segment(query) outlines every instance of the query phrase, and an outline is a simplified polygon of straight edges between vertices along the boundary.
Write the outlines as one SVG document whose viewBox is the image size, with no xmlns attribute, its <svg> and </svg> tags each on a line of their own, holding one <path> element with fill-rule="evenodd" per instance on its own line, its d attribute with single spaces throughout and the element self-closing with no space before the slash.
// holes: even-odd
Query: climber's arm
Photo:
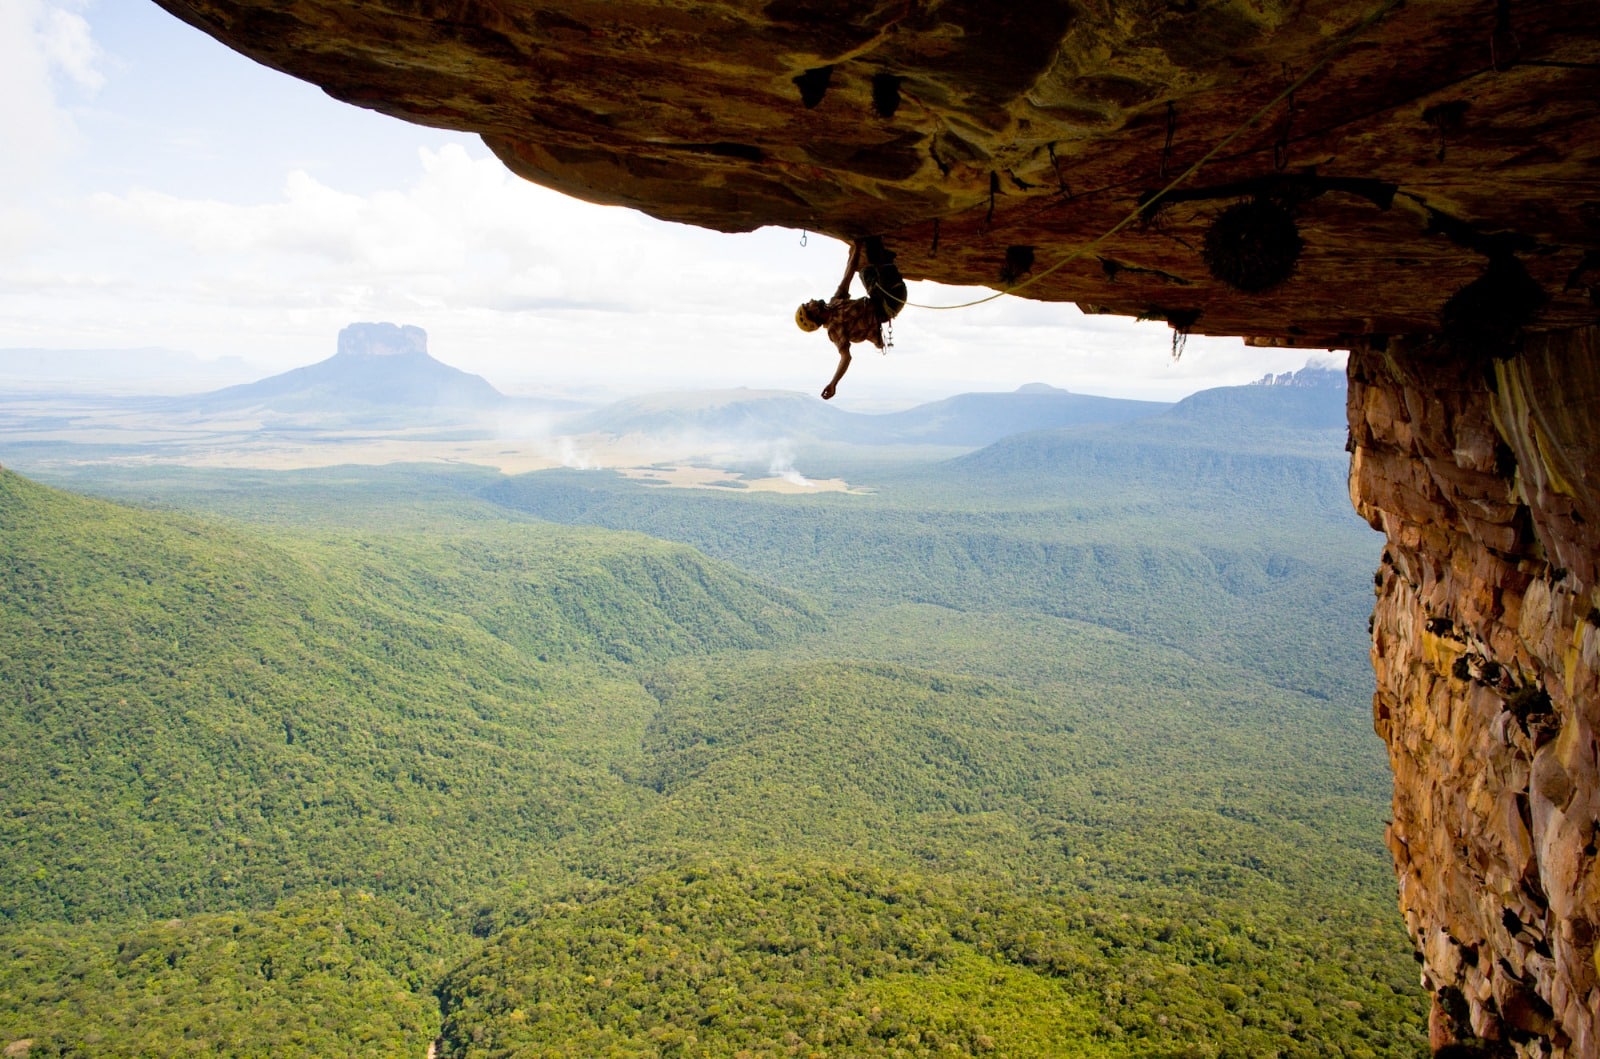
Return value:
<svg viewBox="0 0 1600 1059">
<path fill-rule="evenodd" d="M 825 400 L 831 399 L 835 394 L 837 386 L 847 372 L 851 362 L 850 344 L 847 339 L 838 344 L 840 356 L 838 367 L 832 378 L 822 390 L 821 397 Z"/>
<path fill-rule="evenodd" d="M 834 296 L 835 300 L 848 297 L 851 283 L 857 272 L 860 264 L 861 250 L 860 245 L 853 243 L 843 278 Z"/>
</svg>

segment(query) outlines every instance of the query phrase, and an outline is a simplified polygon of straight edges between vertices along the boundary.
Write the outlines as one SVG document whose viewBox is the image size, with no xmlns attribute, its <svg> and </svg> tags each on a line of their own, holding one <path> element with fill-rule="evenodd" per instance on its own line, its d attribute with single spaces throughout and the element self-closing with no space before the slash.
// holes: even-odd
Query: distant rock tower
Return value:
<svg viewBox="0 0 1600 1059">
<path fill-rule="evenodd" d="M 381 322 L 377 323 L 357 323 L 346 326 L 339 333 L 337 351 L 338 355 L 363 356 L 396 356 L 410 354 L 427 355 L 427 334 L 421 327 Z"/>
</svg>

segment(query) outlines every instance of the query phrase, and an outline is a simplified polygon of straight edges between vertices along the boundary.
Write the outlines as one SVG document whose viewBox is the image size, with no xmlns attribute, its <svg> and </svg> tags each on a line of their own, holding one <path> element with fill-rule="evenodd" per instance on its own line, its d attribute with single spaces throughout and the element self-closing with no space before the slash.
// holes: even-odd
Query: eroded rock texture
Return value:
<svg viewBox="0 0 1600 1059">
<path fill-rule="evenodd" d="M 1343 347 L 1363 335 L 1431 332 L 1449 294 L 1483 274 L 1491 252 L 1513 253 L 1546 292 L 1542 318 L 1552 327 L 1592 322 L 1588 285 L 1600 283 L 1600 267 L 1566 282 L 1600 243 L 1600 4 L 1585 0 L 827 0 L 156 0 L 164 7 L 262 62 L 319 84 L 335 97 L 420 123 L 476 132 L 518 174 L 575 195 L 729 232 L 778 223 L 846 237 L 882 233 L 909 277 L 999 287 L 1026 282 L 1025 296 L 1275 343 Z M 1207 266 L 1207 234 L 1227 207 L 1266 197 L 1290 210 L 1304 246 L 1282 282 L 1244 296 Z M 1214 157 L 1160 206 L 1099 243 L 1142 202 L 1216 149 Z"/>
<path fill-rule="evenodd" d="M 1600 801 L 1596 731 L 1600 724 L 1600 599 L 1595 576 L 1600 537 L 1600 384 L 1599 329 L 1564 334 L 1536 336 L 1509 359 L 1462 360 L 1433 339 L 1392 342 L 1385 352 L 1357 351 L 1351 360 L 1352 492 L 1359 511 L 1390 538 L 1377 581 L 1372 652 L 1378 679 L 1374 725 L 1388 744 L 1395 777 L 1394 818 L 1387 837 L 1398 868 L 1401 911 L 1424 959 L 1425 980 L 1435 994 L 1435 1045 L 1477 1037 L 1516 1047 L 1519 1055 L 1600 1056 L 1599 874 L 1596 870 Z"/>
</svg>

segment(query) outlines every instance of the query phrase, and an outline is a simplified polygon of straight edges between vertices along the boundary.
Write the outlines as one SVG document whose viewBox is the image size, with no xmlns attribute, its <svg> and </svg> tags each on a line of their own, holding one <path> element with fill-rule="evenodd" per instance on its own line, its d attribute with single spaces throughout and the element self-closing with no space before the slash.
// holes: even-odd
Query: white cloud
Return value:
<svg viewBox="0 0 1600 1059">
<path fill-rule="evenodd" d="M 48 63 L 86 93 L 94 93 L 104 86 L 105 78 L 100 66 L 105 56 L 93 37 L 88 21 L 81 15 L 58 6 L 46 6 L 42 12 L 38 25 L 38 36 Z M 7 0 L 16 3 L 26 3 L 28 0 Z"/>
<path fill-rule="evenodd" d="M 6 101 L 0 109 L 0 141 L 6 144 L 7 162 L 0 169 L 0 186 L 14 193 L 21 180 L 36 180 L 72 146 L 76 130 L 67 103 L 58 97 L 63 80 L 79 96 L 99 90 L 105 80 L 98 67 L 102 57 L 84 17 L 62 6 L 40 0 L 0 0 L 0 98 Z"/>
<path fill-rule="evenodd" d="M 408 188 L 360 196 L 339 190 L 300 170 L 287 175 L 279 201 L 249 204 L 185 198 L 150 190 L 97 194 L 91 202 L 103 217 L 220 261 L 248 261 L 260 254 L 304 258 L 327 275 L 355 276 L 430 295 L 451 294 L 462 308 L 511 298 L 611 302 L 659 253 L 639 216 L 575 202 L 516 180 L 493 158 L 472 158 L 461 145 L 448 145 L 437 151 L 421 150 L 418 179 Z M 634 253 L 603 262 L 591 250 L 634 240 Z"/>
<path fill-rule="evenodd" d="M 843 252 L 835 243 L 814 238 L 804 251 L 790 232 L 728 237 L 653 221 L 635 212 L 577 202 L 515 178 L 490 156 L 473 157 L 462 144 L 422 151 L 409 187 L 353 195 L 302 171 L 291 172 L 274 201 L 245 203 L 189 198 L 146 189 L 92 196 L 93 213 L 102 229 L 107 254 L 118 244 L 132 266 L 169 276 L 186 302 L 236 306 L 334 307 L 366 317 L 418 313 L 434 318 L 490 317 L 508 338 L 536 324 L 541 346 L 564 351 L 559 366 L 576 368 L 575 350 L 594 361 L 621 352 L 657 363 L 687 352 L 707 367 L 732 346 L 770 345 L 774 323 L 788 336 L 793 304 L 831 282 Z"/>
<path fill-rule="evenodd" d="M 50 223 L 34 198 L 48 188 L 51 176 L 80 141 L 68 104 L 57 90 L 63 86 L 76 91 L 67 94 L 80 96 L 98 89 L 103 82 L 97 66 L 102 56 L 83 17 L 74 12 L 43 0 L 0 0 L 0 113 L 0 142 L 6 156 L 0 166 L 0 260 L 34 246 L 49 236 Z"/>
</svg>

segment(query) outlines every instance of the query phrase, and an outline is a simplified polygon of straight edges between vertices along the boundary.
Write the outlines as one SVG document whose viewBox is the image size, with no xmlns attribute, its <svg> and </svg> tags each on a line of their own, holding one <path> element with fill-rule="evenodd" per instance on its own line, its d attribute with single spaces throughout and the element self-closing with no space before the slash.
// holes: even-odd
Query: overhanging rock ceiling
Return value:
<svg viewBox="0 0 1600 1059">
<path fill-rule="evenodd" d="M 517 174 L 582 198 L 636 207 L 658 217 L 732 232 L 775 223 L 847 237 L 882 233 L 909 277 L 987 286 L 1110 313 L 1161 318 L 1194 331 L 1306 346 L 1350 345 L 1363 337 L 1437 332 L 1447 299 L 1488 272 L 1491 278 L 1456 303 L 1461 329 L 1470 333 L 1487 313 L 1554 330 L 1594 322 L 1600 278 L 1600 8 L 1593 0 L 1367 0 L 1082 0 L 1078 2 L 942 0 L 615 0 L 157 0 L 163 7 L 259 61 L 322 86 L 336 98 L 422 124 L 476 132 Z M 1167 197 L 1140 211 L 1140 203 L 1177 180 Z"/>
</svg>

